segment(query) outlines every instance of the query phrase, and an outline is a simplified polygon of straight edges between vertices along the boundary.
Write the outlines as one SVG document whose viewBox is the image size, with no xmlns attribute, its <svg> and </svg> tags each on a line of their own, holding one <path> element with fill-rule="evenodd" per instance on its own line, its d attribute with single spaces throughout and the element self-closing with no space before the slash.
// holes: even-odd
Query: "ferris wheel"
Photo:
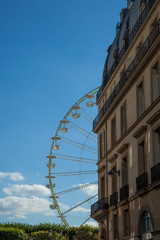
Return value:
<svg viewBox="0 0 160 240">
<path fill-rule="evenodd" d="M 52 142 L 47 164 L 49 174 L 45 177 L 49 179 L 49 183 L 45 186 L 50 189 L 51 193 L 50 197 L 54 203 L 49 206 L 53 210 L 57 210 L 58 215 L 61 219 L 61 223 L 70 229 L 70 220 L 74 218 L 74 225 L 82 225 L 88 222 L 90 218 L 90 208 L 92 203 L 92 199 L 97 198 L 98 194 L 98 187 L 97 164 L 97 140 L 96 135 L 92 132 L 93 127 L 92 123 L 97 111 L 97 109 L 94 100 L 95 96 L 99 89 L 99 87 L 87 93 L 74 104 L 60 121 L 56 133 L 52 138 Z M 77 214 L 79 210 L 82 214 Z"/>
</svg>

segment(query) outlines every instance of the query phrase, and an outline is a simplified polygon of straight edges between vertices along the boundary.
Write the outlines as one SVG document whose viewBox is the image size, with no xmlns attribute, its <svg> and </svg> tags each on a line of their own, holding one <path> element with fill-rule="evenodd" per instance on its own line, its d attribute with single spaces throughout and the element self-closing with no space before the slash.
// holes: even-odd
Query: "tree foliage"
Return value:
<svg viewBox="0 0 160 240">
<path fill-rule="evenodd" d="M 37 240 L 49 240 L 48 230 L 52 230 L 53 238 L 54 239 L 58 240 L 60 239 L 59 232 L 61 230 L 63 231 L 63 235 L 61 239 L 62 240 L 98 240 L 98 228 L 92 227 L 91 226 L 75 227 L 68 229 L 64 226 L 63 227 L 59 225 L 55 224 L 47 223 L 42 223 L 38 225 L 34 225 L 18 223 L 0 223 L 0 239 L 3 240 L 26 240 L 31 236 L 35 238 Z"/>
<path fill-rule="evenodd" d="M 22 230 L 17 228 L 9 227 L 0 227 L 0 239 L 3 240 L 27 240 L 28 238 L 27 234 Z"/>
</svg>

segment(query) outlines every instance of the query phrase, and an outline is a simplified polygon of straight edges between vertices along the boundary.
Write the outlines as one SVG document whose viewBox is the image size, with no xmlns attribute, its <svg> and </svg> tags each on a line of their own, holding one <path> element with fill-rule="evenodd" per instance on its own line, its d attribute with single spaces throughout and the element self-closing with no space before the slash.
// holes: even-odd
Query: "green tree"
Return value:
<svg viewBox="0 0 160 240">
<path fill-rule="evenodd" d="M 9 227 L 0 227 L 0 239 L 3 240 L 27 240 L 28 238 L 28 236 L 24 231 L 17 228 Z"/>
</svg>

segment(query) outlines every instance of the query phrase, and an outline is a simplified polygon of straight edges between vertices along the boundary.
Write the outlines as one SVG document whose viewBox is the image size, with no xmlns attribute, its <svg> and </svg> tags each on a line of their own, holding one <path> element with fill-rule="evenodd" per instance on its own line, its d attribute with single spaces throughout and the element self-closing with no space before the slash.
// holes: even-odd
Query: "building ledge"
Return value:
<svg viewBox="0 0 160 240">
<path fill-rule="evenodd" d="M 127 151 L 129 144 L 127 143 L 124 144 L 116 151 L 122 155 L 125 151 Z"/>
<path fill-rule="evenodd" d="M 158 111 L 151 116 L 152 117 L 148 119 L 147 124 L 153 125 L 154 124 L 160 119 L 160 110 Z"/>
<path fill-rule="evenodd" d="M 95 221 L 99 221 L 98 222 L 103 220 L 104 219 L 108 218 L 108 209 L 101 209 L 99 210 L 93 214 L 91 214 L 91 219 L 92 217 Z"/>
<path fill-rule="evenodd" d="M 113 156 L 111 156 L 108 160 L 108 162 L 113 163 L 115 160 L 116 162 L 116 160 L 118 156 L 118 154 L 113 154 Z"/>
<path fill-rule="evenodd" d="M 142 126 L 133 134 L 133 138 L 134 137 L 137 139 L 141 137 L 146 131 L 147 130 L 147 126 Z"/>
</svg>

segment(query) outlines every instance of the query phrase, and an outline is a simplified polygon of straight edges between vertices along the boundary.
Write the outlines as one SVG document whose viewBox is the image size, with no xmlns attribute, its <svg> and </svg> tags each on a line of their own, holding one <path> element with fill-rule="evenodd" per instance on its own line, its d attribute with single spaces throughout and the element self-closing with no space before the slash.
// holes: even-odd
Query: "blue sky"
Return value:
<svg viewBox="0 0 160 240">
<path fill-rule="evenodd" d="M 116 33 L 116 25 L 120 18 L 119 14 L 122 8 L 126 7 L 126 0 L 119 1 L 115 0 L 110 1 L 106 0 L 32 0 L 0 0 L 0 64 L 1 68 L 0 75 L 0 107 L 1 111 L 0 126 L 0 159 L 1 163 L 0 174 L 0 215 L 1 221 L 9 221 L 24 222 L 33 224 L 37 224 L 41 222 L 51 222 L 60 223 L 60 219 L 56 217 L 56 212 L 49 209 L 49 205 L 48 190 L 43 187 L 47 182 L 46 176 L 48 171 L 46 165 L 47 160 L 46 157 L 49 153 L 52 141 L 51 140 L 55 133 L 60 121 L 72 105 L 85 94 L 101 84 L 102 74 L 104 64 L 107 54 L 106 50 L 113 40 Z M 72 193 L 61 197 L 58 200 L 61 205 L 63 211 L 69 208 L 83 200 L 83 192 L 80 190 L 74 197 Z M 86 206 L 81 206 L 84 208 L 71 213 L 71 217 L 68 216 L 69 225 L 79 225 L 90 215 Z M 78 178 L 56 178 L 56 192 L 78 185 L 80 182 Z M 78 171 L 79 167 L 70 162 L 57 163 L 55 171 L 60 172 L 70 169 L 70 171 Z M 96 175 L 95 178 L 86 179 L 83 181 L 88 182 L 96 179 Z M 74 139 L 80 138 L 73 132 L 72 132 Z M 89 195 L 93 194 L 94 189 L 90 189 Z M 72 153 L 72 150 L 68 146 L 67 151 Z M 96 111 L 91 114 L 96 117 Z M 83 121 L 78 124 L 83 124 Z"/>
</svg>

